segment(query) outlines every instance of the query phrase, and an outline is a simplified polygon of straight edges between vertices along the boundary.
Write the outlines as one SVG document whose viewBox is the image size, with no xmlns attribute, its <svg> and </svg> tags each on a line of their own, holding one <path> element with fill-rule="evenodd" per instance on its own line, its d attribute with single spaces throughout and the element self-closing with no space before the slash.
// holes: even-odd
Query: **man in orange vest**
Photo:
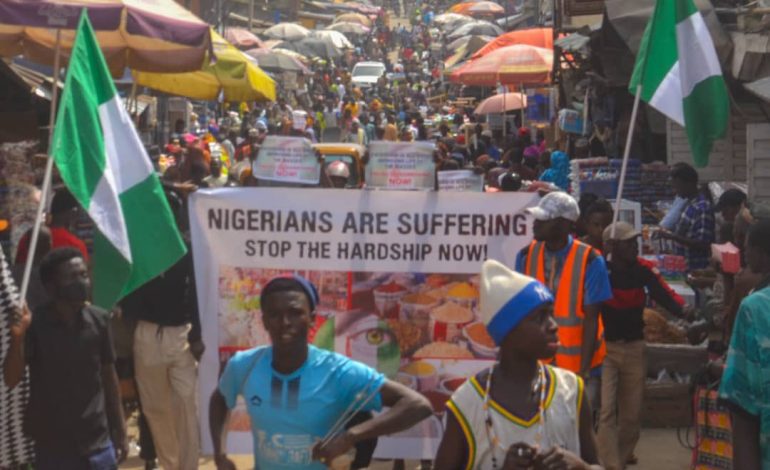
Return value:
<svg viewBox="0 0 770 470">
<path fill-rule="evenodd" d="M 602 302 L 613 298 L 606 263 L 600 252 L 572 237 L 571 233 L 579 216 L 579 208 L 576 200 L 565 192 L 554 192 L 544 196 L 536 207 L 529 208 L 526 212 L 534 217 L 534 241 L 517 255 L 516 270 L 537 279 L 548 287 L 555 294 L 554 315 L 559 328 L 558 333 L 560 344 L 554 361 L 557 366 L 575 372 L 585 379 L 587 395 L 595 409 L 599 409 L 601 365 L 606 353 L 602 324 L 599 313 Z"/>
</svg>

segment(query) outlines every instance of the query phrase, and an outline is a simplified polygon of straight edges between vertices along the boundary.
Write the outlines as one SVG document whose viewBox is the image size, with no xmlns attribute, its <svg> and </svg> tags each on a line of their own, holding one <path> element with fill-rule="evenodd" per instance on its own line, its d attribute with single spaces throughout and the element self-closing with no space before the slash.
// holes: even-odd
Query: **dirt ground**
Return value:
<svg viewBox="0 0 770 470">
<path fill-rule="evenodd" d="M 639 465 L 629 468 L 636 470 L 685 470 L 689 468 L 690 452 L 682 447 L 678 442 L 676 429 L 643 429 L 641 439 L 637 447 L 636 453 L 639 459 Z M 253 469 L 253 460 L 251 456 L 234 456 L 233 458 L 239 470 Z M 119 468 L 126 470 L 140 470 L 144 469 L 143 462 L 137 457 L 133 457 Z M 392 462 L 376 462 L 368 468 L 372 470 L 392 470 Z M 215 466 L 210 458 L 202 458 L 199 468 L 203 470 L 214 470 Z M 419 468 L 419 462 L 413 461 L 407 461 L 406 470 L 412 470 Z"/>
</svg>

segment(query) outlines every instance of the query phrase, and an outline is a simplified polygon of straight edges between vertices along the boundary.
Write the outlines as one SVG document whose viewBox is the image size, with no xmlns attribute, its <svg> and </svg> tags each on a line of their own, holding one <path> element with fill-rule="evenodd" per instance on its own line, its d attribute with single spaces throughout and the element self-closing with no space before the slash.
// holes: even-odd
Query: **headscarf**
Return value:
<svg viewBox="0 0 770 470">
<path fill-rule="evenodd" d="M 570 167 L 568 155 L 561 151 L 554 151 L 551 156 L 551 164 L 550 168 L 544 171 L 540 178 L 541 181 L 553 183 L 564 191 L 569 191 L 569 179 Z"/>
</svg>

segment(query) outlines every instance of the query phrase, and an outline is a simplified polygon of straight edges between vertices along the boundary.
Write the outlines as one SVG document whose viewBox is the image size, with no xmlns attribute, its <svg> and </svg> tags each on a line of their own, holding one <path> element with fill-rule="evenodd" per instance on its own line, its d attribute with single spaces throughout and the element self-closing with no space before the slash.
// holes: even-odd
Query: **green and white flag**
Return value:
<svg viewBox="0 0 770 470">
<path fill-rule="evenodd" d="M 166 270 L 182 257 L 186 251 L 161 185 L 131 120 L 117 92 L 84 8 L 79 24 L 56 122 L 51 152 L 64 182 L 93 220 L 97 228 L 94 239 L 93 270 L 94 304 L 110 309 L 119 299 Z"/>
<path fill-rule="evenodd" d="M 642 86 L 641 99 L 680 125 L 685 127 L 694 161 L 696 166 L 702 167 L 708 164 L 709 155 L 714 141 L 724 137 L 729 120 L 729 100 L 720 65 L 711 36 L 703 18 L 692 0 L 658 0 L 653 15 L 646 28 L 642 41 L 629 87 L 629 91 L 635 95 L 638 84 Z"/>
</svg>

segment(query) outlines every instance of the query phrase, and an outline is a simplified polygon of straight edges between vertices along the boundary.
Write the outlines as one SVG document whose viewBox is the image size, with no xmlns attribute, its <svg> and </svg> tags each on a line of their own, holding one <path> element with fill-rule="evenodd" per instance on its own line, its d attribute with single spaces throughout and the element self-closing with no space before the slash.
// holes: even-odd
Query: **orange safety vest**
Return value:
<svg viewBox="0 0 770 470">
<path fill-rule="evenodd" d="M 560 343 L 555 359 L 555 365 L 579 374 L 581 364 L 581 351 L 584 313 L 583 304 L 585 275 L 590 255 L 593 249 L 588 245 L 574 239 L 563 266 L 557 292 L 555 294 L 554 317 L 558 325 L 558 335 Z M 546 246 L 543 242 L 533 241 L 530 245 L 525 263 L 525 274 L 535 278 L 546 285 L 544 263 Z M 603 324 L 599 316 L 597 333 L 596 348 L 591 363 L 592 368 L 600 366 L 606 354 L 606 346 L 604 340 Z"/>
</svg>

